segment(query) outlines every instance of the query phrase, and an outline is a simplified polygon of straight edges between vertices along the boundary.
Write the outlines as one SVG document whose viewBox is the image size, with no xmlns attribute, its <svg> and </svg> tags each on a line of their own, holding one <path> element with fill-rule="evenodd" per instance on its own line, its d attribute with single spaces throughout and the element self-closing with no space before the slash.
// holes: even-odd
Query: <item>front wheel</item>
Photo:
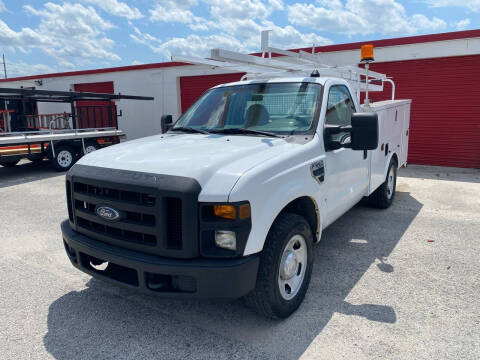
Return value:
<svg viewBox="0 0 480 360">
<path fill-rule="evenodd" d="M 395 194 L 396 187 L 397 173 L 397 162 L 393 157 L 390 162 L 385 181 L 369 196 L 369 200 L 372 205 L 376 207 L 381 209 L 385 209 L 389 207 L 393 202 Z"/>
<path fill-rule="evenodd" d="M 257 312 L 265 316 L 273 318 L 285 318 L 292 314 L 302 303 L 309 285 L 313 264 L 313 236 L 309 223 L 301 216 L 290 213 L 282 213 L 275 221 L 269 233 L 261 256 L 259 270 L 255 289 L 245 297 L 246 305 L 252 308 Z"/>
</svg>

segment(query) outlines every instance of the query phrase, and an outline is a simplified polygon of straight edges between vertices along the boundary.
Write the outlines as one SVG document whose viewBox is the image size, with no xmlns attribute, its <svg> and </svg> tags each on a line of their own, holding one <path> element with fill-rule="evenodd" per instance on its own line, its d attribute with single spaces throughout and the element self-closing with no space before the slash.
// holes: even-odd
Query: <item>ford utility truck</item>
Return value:
<svg viewBox="0 0 480 360">
<path fill-rule="evenodd" d="M 287 317 L 299 307 L 308 288 L 314 262 L 313 246 L 321 240 L 322 231 L 365 197 L 373 206 L 386 209 L 394 202 L 397 171 L 407 160 L 410 100 L 388 100 L 360 106 L 357 89 L 348 78 L 322 76 L 316 70 L 307 75 L 282 77 L 262 74 L 233 83 L 220 85 L 207 91 L 173 124 L 169 115 L 162 118 L 165 133 L 119 144 L 87 154 L 71 168 L 66 177 L 68 217 L 61 225 L 66 253 L 75 267 L 99 279 L 167 297 L 223 298 L 231 299 L 244 297 L 246 304 L 262 314 L 276 318 Z"/>
</svg>

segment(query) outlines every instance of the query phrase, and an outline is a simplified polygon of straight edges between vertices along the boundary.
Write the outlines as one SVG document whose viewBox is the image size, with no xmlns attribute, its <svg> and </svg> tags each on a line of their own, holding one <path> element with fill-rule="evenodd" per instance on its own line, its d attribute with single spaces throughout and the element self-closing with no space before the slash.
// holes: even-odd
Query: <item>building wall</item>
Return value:
<svg viewBox="0 0 480 360">
<path fill-rule="evenodd" d="M 480 167 L 480 128 L 477 121 L 480 72 L 480 37 L 415 43 L 395 40 L 379 40 L 382 45 L 375 48 L 375 62 L 371 68 L 393 77 L 396 84 L 396 98 L 412 98 L 410 153 L 409 162 L 434 165 Z M 42 77 L 43 85 L 38 87 L 31 76 L 29 80 L 2 82 L 1 87 L 29 87 L 34 86 L 38 89 L 59 90 L 63 91 L 73 89 L 73 84 L 79 83 L 113 81 L 115 93 L 134 95 L 153 96 L 155 101 L 134 101 L 124 100 L 117 102 L 117 107 L 123 111 L 123 117 L 119 118 L 119 128 L 125 131 L 129 140 L 160 133 L 160 119 L 163 114 L 172 114 L 175 121 L 205 88 L 216 84 L 215 79 L 229 79 L 237 75 L 201 78 L 205 75 L 233 73 L 205 66 L 186 66 L 176 63 L 154 68 L 159 64 L 150 64 L 148 69 L 103 72 L 99 70 L 92 74 Z M 339 66 L 357 64 L 360 57 L 360 44 L 346 44 L 317 48 L 326 63 L 333 63 Z M 69 106 L 65 104 L 40 104 L 39 113 L 69 112 Z M 372 94 L 373 99 L 390 98 L 390 86 L 386 84 L 386 91 L 382 94 Z M 185 99 L 182 105 L 182 85 Z M 431 39 L 441 35 L 428 35 Z M 193 78 L 196 84 L 190 83 Z"/>
<path fill-rule="evenodd" d="M 128 140 L 134 139 L 160 133 L 160 119 L 163 114 L 171 114 L 175 120 L 181 115 L 181 102 L 179 80 L 181 76 L 205 75 L 225 73 L 225 71 L 202 66 L 176 66 L 154 69 L 136 70 L 61 77 L 43 78 L 41 86 L 35 84 L 34 80 L 29 80 L 6 82 L 2 82 L 1 87 L 35 87 L 36 89 L 66 91 L 73 90 L 74 84 L 94 82 L 102 82 L 113 81 L 115 93 L 121 93 L 127 95 L 153 96 L 155 101 L 120 100 L 116 102 L 118 111 L 122 110 L 123 116 L 118 118 L 119 128 L 126 132 Z M 40 113 L 53 113 L 70 112 L 70 104 L 39 103 L 38 109 Z"/>
</svg>

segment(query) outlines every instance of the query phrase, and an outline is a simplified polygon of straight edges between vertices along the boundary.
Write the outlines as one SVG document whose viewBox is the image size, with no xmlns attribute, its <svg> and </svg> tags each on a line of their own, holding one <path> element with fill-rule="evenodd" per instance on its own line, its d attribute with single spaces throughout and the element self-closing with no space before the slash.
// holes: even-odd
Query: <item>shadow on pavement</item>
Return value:
<svg viewBox="0 0 480 360">
<path fill-rule="evenodd" d="M 398 320 L 395 310 L 389 303 L 382 303 L 382 294 L 366 291 L 362 291 L 362 296 L 372 300 L 361 304 L 352 304 L 345 299 L 366 272 L 381 271 L 380 277 L 388 284 L 390 273 L 396 270 L 388 261 L 389 256 L 421 209 L 423 205 L 405 192 L 397 192 L 394 205 L 387 210 L 373 209 L 359 204 L 324 231 L 321 242 L 315 248 L 315 264 L 309 290 L 302 306 L 290 318 L 280 321 L 269 320 L 258 316 L 243 306 L 241 301 L 228 302 L 169 300 L 141 294 L 91 279 L 84 290 L 70 292 L 53 302 L 49 308 L 48 321 L 48 332 L 44 338 L 45 347 L 56 359 L 87 358 L 202 358 L 206 359 L 257 358 L 277 358 L 294 359 L 299 357 L 322 331 L 335 313 L 351 316 L 361 316 L 369 321 L 393 324 Z"/>
<path fill-rule="evenodd" d="M 28 161 L 23 161 L 13 167 L 5 167 L 0 165 L 0 188 L 12 186 L 49 178 L 64 175 L 64 173 L 60 173 L 55 171 L 48 161 L 46 160 L 40 163 L 35 163 Z"/>
</svg>

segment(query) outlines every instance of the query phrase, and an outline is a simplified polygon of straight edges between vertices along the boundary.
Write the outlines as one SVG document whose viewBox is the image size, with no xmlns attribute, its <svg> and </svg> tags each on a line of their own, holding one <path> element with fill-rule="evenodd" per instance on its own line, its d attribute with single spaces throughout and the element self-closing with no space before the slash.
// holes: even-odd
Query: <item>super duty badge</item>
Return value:
<svg viewBox="0 0 480 360">
<path fill-rule="evenodd" d="M 322 160 L 318 161 L 317 161 L 311 164 L 311 173 L 317 182 L 322 183 L 324 180 L 325 174 L 324 161 Z"/>
</svg>

